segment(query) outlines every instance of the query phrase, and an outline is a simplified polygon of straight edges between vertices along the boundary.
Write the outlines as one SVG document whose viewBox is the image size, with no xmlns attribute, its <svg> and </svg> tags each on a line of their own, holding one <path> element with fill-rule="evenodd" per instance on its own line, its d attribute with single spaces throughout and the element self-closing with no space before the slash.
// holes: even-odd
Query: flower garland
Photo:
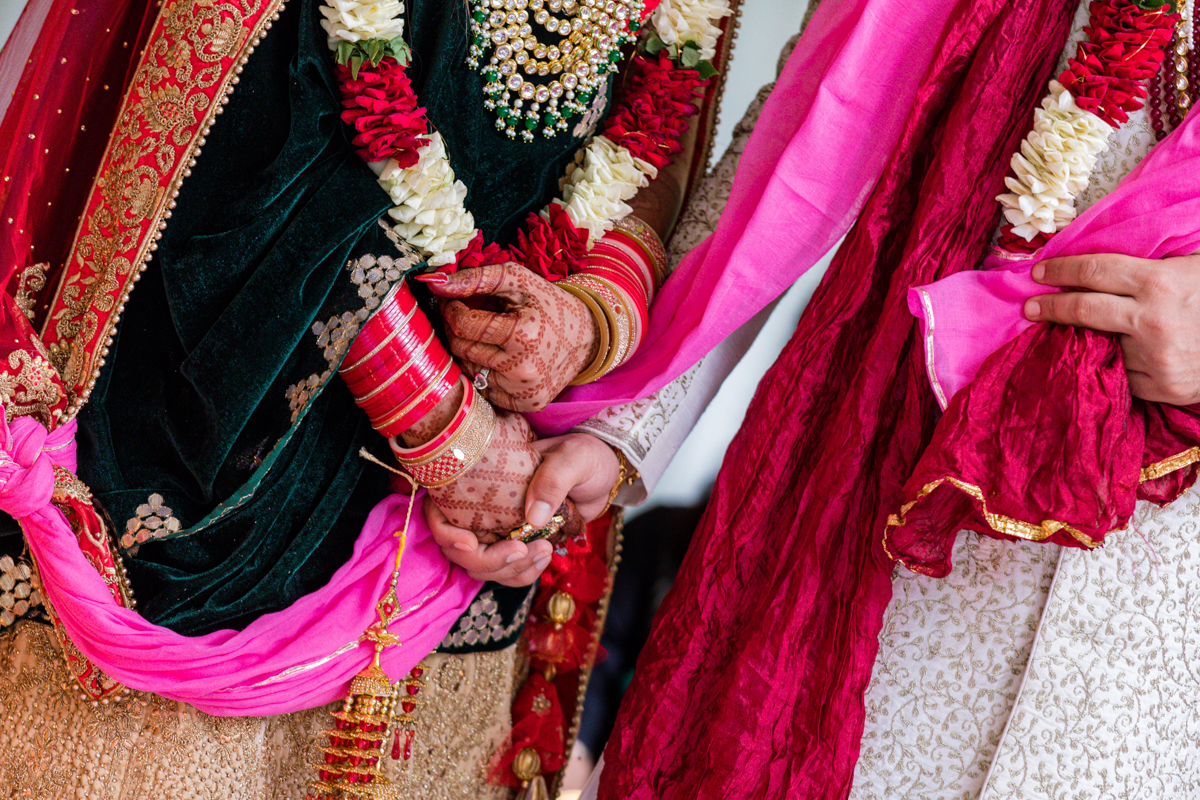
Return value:
<svg viewBox="0 0 1200 800">
<path fill-rule="evenodd" d="M 999 246 L 1012 252 L 1026 253 L 1034 251 L 1075 218 L 1075 198 L 1087 185 L 1099 154 L 1106 149 L 1109 130 L 1128 121 L 1128 113 L 1142 107 L 1147 80 L 1154 76 L 1162 62 L 1177 19 L 1169 0 L 1092 0 L 1087 36 L 1064 71 L 1049 86 L 1050 91 L 1034 114 L 1034 126 L 1011 161 L 1013 175 L 1004 180 L 1009 192 L 998 197 L 1006 222 L 1002 227 Z"/>
<path fill-rule="evenodd" d="M 713 53 L 720 19 L 731 13 L 727 0 L 666 0 L 646 3 L 644 13 L 651 14 L 658 43 L 667 43 L 655 56 L 640 52 L 633 55 L 631 79 L 602 131 L 580 150 L 560 186 L 561 196 L 528 220 L 528 230 L 511 250 L 485 244 L 465 206 L 466 186 L 454 176 L 442 137 L 432 129 L 405 73 L 407 49 L 403 44 L 403 4 L 396 0 L 365 2 L 358 0 L 326 0 L 321 10 L 330 48 L 336 53 L 344 110 L 342 118 L 357 131 L 353 142 L 393 201 L 392 229 L 441 271 L 518 259 L 552 281 L 569 273 L 593 241 L 612 228 L 614 221 L 632 213 L 627 201 L 648 184 L 682 147 L 679 140 L 712 71 L 701 67 Z M 504 0 L 490 0 L 496 8 L 504 7 Z"/>
</svg>

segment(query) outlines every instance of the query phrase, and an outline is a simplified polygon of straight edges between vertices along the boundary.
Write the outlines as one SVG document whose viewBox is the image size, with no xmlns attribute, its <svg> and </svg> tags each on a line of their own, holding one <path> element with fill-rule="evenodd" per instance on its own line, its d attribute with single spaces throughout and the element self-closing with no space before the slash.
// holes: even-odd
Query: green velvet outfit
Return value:
<svg viewBox="0 0 1200 800">
<path fill-rule="evenodd" d="M 347 558 L 370 509 L 389 492 L 389 474 L 358 457 L 363 446 L 388 459 L 387 446 L 354 404 L 318 334 L 367 317 L 363 294 L 380 281 L 347 268 L 349 261 L 368 254 L 407 261 L 379 224 L 391 203 L 350 143 L 353 131 L 340 120 L 341 99 L 316 0 L 294 0 L 256 50 L 186 182 L 153 262 L 131 296 L 105 368 L 80 419 L 80 473 L 122 533 L 157 525 L 149 540 L 130 549 L 126 561 L 142 614 L 185 635 L 240 627 L 322 586 Z M 572 130 L 528 144 L 507 139 L 483 105 L 482 78 L 464 64 L 468 27 L 465 1 L 410 0 L 407 32 L 414 54 L 409 69 L 418 98 L 447 143 L 453 169 L 469 190 L 467 205 L 488 241 L 511 242 L 518 225 L 557 194 L 559 177 L 582 143 Z M 503 603 L 516 608 L 525 595 L 522 590 Z M 299 387 L 307 401 L 294 401 Z"/>
</svg>

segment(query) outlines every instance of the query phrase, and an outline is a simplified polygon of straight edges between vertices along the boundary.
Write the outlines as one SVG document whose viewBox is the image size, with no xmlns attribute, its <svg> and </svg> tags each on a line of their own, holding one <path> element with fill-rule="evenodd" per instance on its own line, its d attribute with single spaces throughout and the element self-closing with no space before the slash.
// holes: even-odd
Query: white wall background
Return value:
<svg viewBox="0 0 1200 800">
<path fill-rule="evenodd" d="M 824 269 L 814 269 L 785 296 L 749 352 L 727 381 L 678 454 L 644 509 L 659 504 L 689 505 L 699 501 L 714 479 L 726 448 L 738 429 L 757 384 L 790 336 L 800 314 Z M 808 4 L 807 0 L 743 0 L 740 25 L 733 60 L 729 68 L 720 123 L 717 129 L 714 152 L 718 157 L 729 143 L 733 128 L 761 86 L 774 80 L 779 50 L 797 30 Z M 20 15 L 26 0 L 0 0 L 0 42 L 5 41 Z"/>
</svg>

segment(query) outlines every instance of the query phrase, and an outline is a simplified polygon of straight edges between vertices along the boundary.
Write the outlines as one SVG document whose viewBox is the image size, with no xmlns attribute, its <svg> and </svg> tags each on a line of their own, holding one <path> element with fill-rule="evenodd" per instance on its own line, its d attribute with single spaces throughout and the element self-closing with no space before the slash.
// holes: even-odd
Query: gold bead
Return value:
<svg viewBox="0 0 1200 800">
<path fill-rule="evenodd" d="M 527 782 L 532 780 L 542 773 L 540 755 L 532 748 L 526 746 L 517 754 L 512 763 L 513 772 L 520 781 Z"/>
<path fill-rule="evenodd" d="M 572 596 L 566 592 L 558 591 L 548 600 L 548 611 L 550 618 L 555 624 L 556 629 L 560 628 L 574 616 L 576 609 L 576 604 Z"/>
</svg>

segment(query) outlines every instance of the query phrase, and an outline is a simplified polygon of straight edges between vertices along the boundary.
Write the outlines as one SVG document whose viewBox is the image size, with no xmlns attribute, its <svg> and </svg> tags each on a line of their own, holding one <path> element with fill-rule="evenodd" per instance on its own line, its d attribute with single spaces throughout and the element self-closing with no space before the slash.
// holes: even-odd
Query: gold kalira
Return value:
<svg viewBox="0 0 1200 800">
<path fill-rule="evenodd" d="M 330 742 L 323 749 L 323 763 L 314 765 L 319 779 L 309 783 L 306 800 L 400 800 L 399 792 L 382 771 L 383 749 L 389 738 L 393 738 L 391 757 L 409 759 L 416 729 L 415 710 L 423 702 L 416 698 L 423 685 L 424 663 L 418 663 L 405 679 L 393 684 L 380 664 L 380 657 L 386 648 L 400 644 L 399 638 L 388 631 L 388 625 L 398 617 L 400 608 L 396 592 L 396 580 L 406 540 L 402 531 L 391 588 L 376 606 L 378 619 L 364 634 L 364 638 L 374 643 L 375 650 L 371 663 L 352 679 L 348 695 L 341 709 L 333 713 L 334 729 L 325 732 Z M 401 748 L 401 732 L 405 740 Z"/>
</svg>

